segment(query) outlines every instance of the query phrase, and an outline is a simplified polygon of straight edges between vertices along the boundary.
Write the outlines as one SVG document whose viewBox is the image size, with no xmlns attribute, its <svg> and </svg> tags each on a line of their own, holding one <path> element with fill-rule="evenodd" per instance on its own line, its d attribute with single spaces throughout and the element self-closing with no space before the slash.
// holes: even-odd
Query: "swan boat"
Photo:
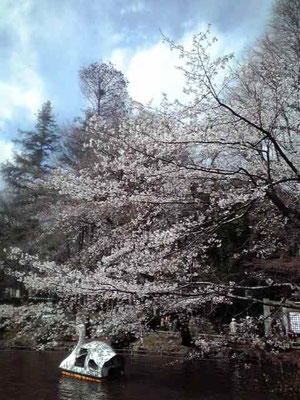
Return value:
<svg viewBox="0 0 300 400">
<path fill-rule="evenodd" d="M 121 376 L 124 372 L 124 361 L 122 357 L 116 354 L 114 350 L 106 343 L 98 341 L 85 342 L 85 324 L 80 324 L 76 326 L 79 335 L 78 343 L 68 357 L 62 361 L 59 367 L 61 369 L 64 376 L 72 377 L 80 379 L 99 382 L 101 378 L 113 376 Z"/>
</svg>

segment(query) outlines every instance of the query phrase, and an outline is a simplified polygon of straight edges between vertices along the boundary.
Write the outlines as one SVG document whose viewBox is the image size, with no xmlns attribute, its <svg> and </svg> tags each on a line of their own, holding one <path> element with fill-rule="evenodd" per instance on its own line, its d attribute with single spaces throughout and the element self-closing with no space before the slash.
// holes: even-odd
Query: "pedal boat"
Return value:
<svg viewBox="0 0 300 400">
<path fill-rule="evenodd" d="M 62 371 L 62 375 L 70 377 L 97 382 L 106 377 L 119 376 L 124 374 L 124 361 L 122 357 L 116 354 L 114 350 L 106 343 L 99 341 L 85 342 L 85 324 L 81 324 L 76 327 L 79 334 L 78 343 L 68 357 L 62 361 L 59 367 Z"/>
</svg>

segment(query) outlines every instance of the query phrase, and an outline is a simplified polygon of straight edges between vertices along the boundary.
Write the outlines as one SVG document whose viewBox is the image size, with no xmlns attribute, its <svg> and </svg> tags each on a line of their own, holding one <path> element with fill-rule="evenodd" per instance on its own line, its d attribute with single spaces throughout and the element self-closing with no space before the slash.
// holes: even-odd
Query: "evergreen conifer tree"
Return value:
<svg viewBox="0 0 300 400">
<path fill-rule="evenodd" d="M 0 254 L 1 258 L 4 259 L 3 249 L 12 246 L 17 246 L 29 251 L 34 246 L 35 240 L 39 235 L 40 229 L 40 223 L 37 214 L 48 205 L 46 198 L 52 198 L 47 190 L 38 188 L 34 186 L 34 182 L 39 179 L 45 179 L 52 169 L 54 164 L 53 159 L 54 154 L 59 150 L 59 137 L 57 133 L 58 129 L 53 113 L 52 107 L 50 101 L 46 101 L 37 114 L 37 120 L 34 131 L 19 131 L 21 137 L 13 141 L 20 146 L 19 150 L 15 151 L 13 159 L 1 165 L 0 169 L 0 173 L 6 185 L 5 192 L 0 198 L 0 219 L 2 223 L 0 229 L 0 239 L 1 237 Z"/>
<path fill-rule="evenodd" d="M 44 177 L 51 169 L 51 157 L 58 149 L 58 142 L 59 138 L 57 134 L 57 125 L 53 115 L 52 107 L 50 101 L 46 101 L 37 114 L 37 122 L 34 131 L 24 131 L 20 130 L 19 132 L 22 137 L 13 142 L 21 146 L 20 151 L 15 152 L 12 162 L 8 161 L 2 166 L 0 171 L 4 180 L 10 187 L 18 190 L 28 188 L 34 180 Z"/>
</svg>

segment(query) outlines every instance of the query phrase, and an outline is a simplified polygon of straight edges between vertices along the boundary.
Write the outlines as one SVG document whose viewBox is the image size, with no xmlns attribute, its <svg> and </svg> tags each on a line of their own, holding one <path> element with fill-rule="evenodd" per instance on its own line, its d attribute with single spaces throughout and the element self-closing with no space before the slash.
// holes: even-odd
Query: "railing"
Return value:
<svg viewBox="0 0 300 400">
<path fill-rule="evenodd" d="M 227 335 L 223 334 L 224 335 L 218 334 L 197 334 L 197 337 L 206 338 L 223 339 L 227 337 Z"/>
</svg>

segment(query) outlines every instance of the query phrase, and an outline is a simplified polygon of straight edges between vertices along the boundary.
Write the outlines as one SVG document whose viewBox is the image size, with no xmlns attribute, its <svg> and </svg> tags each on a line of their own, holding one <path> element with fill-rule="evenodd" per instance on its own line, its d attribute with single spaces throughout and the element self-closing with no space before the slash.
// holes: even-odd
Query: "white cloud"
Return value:
<svg viewBox="0 0 300 400">
<path fill-rule="evenodd" d="M 153 99 L 155 103 L 159 102 L 162 92 L 167 93 L 170 99 L 174 99 L 180 95 L 184 82 L 182 75 L 175 67 L 178 63 L 178 57 L 173 53 L 162 43 L 157 43 L 157 44 L 148 49 L 140 51 L 133 56 L 130 62 L 127 74 L 129 82 L 129 90 L 132 97 L 139 102 L 146 103 Z"/>
<path fill-rule="evenodd" d="M 176 51 L 171 52 L 168 46 L 160 42 L 150 47 L 142 49 L 133 55 L 128 64 L 127 75 L 129 82 L 129 87 L 130 95 L 136 100 L 143 103 L 148 103 L 151 99 L 156 106 L 160 102 L 162 93 L 166 93 L 171 101 L 177 99 L 182 100 L 186 97 L 182 92 L 184 86 L 185 80 L 182 72 L 175 68 L 183 63 L 179 58 Z M 243 47 L 246 42 L 246 38 L 241 37 L 237 38 L 233 36 L 220 36 L 217 31 L 213 33 L 218 37 L 218 41 L 213 49 L 212 55 L 216 56 L 233 52 L 238 53 Z M 193 35 L 207 29 L 207 24 L 201 24 L 195 30 L 185 33 L 179 41 L 185 48 L 190 48 L 192 44 Z M 114 55 L 116 61 L 121 60 L 120 65 L 125 66 L 124 54 L 120 51 Z"/>
<path fill-rule="evenodd" d="M 13 148 L 14 146 L 12 142 L 7 142 L 0 139 L 0 163 L 2 163 L 8 160 L 11 160 L 13 155 Z"/>
<path fill-rule="evenodd" d="M 34 119 L 34 114 L 41 103 L 44 96 L 43 82 L 37 72 L 37 67 L 36 56 L 32 48 L 30 40 L 31 34 L 28 12 L 33 2 L 24 0 L 19 3 L 18 7 L 14 7 L 8 1 L 5 12 L 6 18 L 3 28 L 14 38 L 14 45 L 6 62 L 8 72 L 4 79 L 0 82 L 0 123 L 4 123 L 5 120 L 13 120 L 19 108 L 25 109 L 28 113 L 28 117 Z"/>
<path fill-rule="evenodd" d="M 119 49 L 114 50 L 110 58 L 110 60 L 115 66 L 118 70 L 124 71 L 126 63 L 126 51 L 123 49 L 117 48 Z"/>
<path fill-rule="evenodd" d="M 138 0 L 130 3 L 130 4 L 125 7 L 120 9 L 120 14 L 123 15 L 130 13 L 137 13 L 145 10 L 146 8 L 145 2 Z"/>
<path fill-rule="evenodd" d="M 32 119 L 34 119 L 34 114 L 37 110 L 39 105 L 41 104 L 41 100 L 42 96 L 39 89 L 37 91 L 36 87 L 30 88 L 30 86 L 26 84 L 26 82 L 11 81 L 11 82 L 7 84 L 0 81 L 0 124 L 3 125 L 4 120 L 13 120 L 16 112 L 18 108 L 25 108 L 29 112 L 28 116 Z"/>
</svg>

